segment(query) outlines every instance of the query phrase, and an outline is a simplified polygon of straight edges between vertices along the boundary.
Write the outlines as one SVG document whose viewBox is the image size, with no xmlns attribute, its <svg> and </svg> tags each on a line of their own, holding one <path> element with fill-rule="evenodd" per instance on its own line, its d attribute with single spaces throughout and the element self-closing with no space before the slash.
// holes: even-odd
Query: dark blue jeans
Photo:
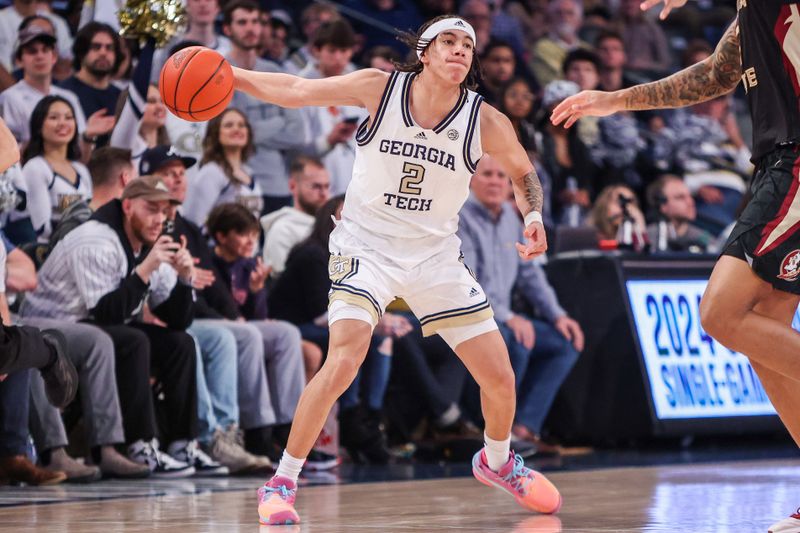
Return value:
<svg viewBox="0 0 800 533">
<path fill-rule="evenodd" d="M 579 354 L 566 338 L 559 333 L 550 323 L 533 318 L 535 333 L 535 343 L 533 349 L 529 350 L 516 341 L 513 331 L 503 323 L 497 323 L 508 348 L 511 362 L 516 376 L 517 400 L 517 408 L 515 423 L 523 425 L 536 434 L 541 433 L 543 423 L 561 385 L 577 360 Z"/>
<path fill-rule="evenodd" d="M 365 361 L 352 383 L 339 399 L 341 409 L 345 410 L 357 406 L 360 402 L 362 395 L 366 406 L 373 410 L 378 411 L 382 409 L 391 369 L 391 357 L 380 353 L 377 348 L 383 337 L 373 336 Z M 326 354 L 329 341 L 329 331 L 327 327 L 318 326 L 312 323 L 299 325 L 302 338 L 318 345 Z M 361 380 L 364 374 L 365 386 L 365 392 L 361 394 Z"/>
<path fill-rule="evenodd" d="M 21 370 L 10 374 L 4 381 L 0 382 L 0 457 L 6 457 L 27 454 L 30 387 L 30 374 L 33 370 Z"/>
</svg>

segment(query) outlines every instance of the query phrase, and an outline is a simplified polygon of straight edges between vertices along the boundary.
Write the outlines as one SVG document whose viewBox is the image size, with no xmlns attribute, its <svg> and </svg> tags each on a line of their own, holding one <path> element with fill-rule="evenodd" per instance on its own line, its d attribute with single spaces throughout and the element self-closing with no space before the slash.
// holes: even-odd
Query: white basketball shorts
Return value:
<svg viewBox="0 0 800 533">
<path fill-rule="evenodd" d="M 448 249 L 433 256 L 411 269 L 403 268 L 369 248 L 341 227 L 337 226 L 330 238 L 329 275 L 332 283 L 328 302 L 342 301 L 362 308 L 369 312 L 374 326 L 379 320 L 386 306 L 396 298 L 402 298 L 418 318 L 425 336 L 431 335 L 442 329 L 477 324 L 493 317 L 493 311 L 482 288 L 470 270 L 463 262 L 459 249 Z"/>
</svg>

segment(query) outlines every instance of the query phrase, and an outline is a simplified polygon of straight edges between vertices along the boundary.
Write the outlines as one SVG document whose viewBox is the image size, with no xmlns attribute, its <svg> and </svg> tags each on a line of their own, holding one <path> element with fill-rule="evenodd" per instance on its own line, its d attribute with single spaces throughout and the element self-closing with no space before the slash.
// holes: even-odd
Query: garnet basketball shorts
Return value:
<svg viewBox="0 0 800 533">
<path fill-rule="evenodd" d="M 330 245 L 329 275 L 332 283 L 329 298 L 331 303 L 338 300 L 358 306 L 368 311 L 373 319 L 373 325 L 377 323 L 387 305 L 396 298 L 402 298 L 420 321 L 424 336 L 430 336 L 440 329 L 474 324 L 493 318 L 493 311 L 481 286 L 463 262 L 459 249 L 442 251 L 410 269 L 399 266 L 369 248 L 339 225 L 331 234 Z"/>
<path fill-rule="evenodd" d="M 763 158 L 757 166 L 751 186 L 752 198 L 740 216 L 724 248 L 722 253 L 747 261 L 756 274 L 777 289 L 800 295 L 800 206 L 800 146 L 780 147 Z"/>
</svg>

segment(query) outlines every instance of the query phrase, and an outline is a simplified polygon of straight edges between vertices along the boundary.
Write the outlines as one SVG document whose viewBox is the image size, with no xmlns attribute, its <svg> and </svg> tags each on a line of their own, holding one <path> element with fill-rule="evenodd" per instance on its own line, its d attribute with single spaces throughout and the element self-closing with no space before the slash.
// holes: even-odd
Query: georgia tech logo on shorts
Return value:
<svg viewBox="0 0 800 533">
<path fill-rule="evenodd" d="M 352 272 L 353 268 L 353 262 L 352 258 L 338 255 L 331 255 L 329 262 L 329 276 L 332 281 L 338 281 L 340 280 Z"/>
<path fill-rule="evenodd" d="M 795 281 L 800 275 L 800 249 L 791 252 L 785 256 L 780 265 L 780 271 L 777 277 L 787 281 Z"/>
</svg>

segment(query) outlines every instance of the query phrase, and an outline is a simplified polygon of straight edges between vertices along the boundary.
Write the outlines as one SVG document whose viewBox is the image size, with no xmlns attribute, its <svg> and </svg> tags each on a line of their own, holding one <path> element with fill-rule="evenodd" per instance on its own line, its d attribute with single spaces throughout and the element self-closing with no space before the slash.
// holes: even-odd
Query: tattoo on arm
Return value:
<svg viewBox="0 0 800 533">
<path fill-rule="evenodd" d="M 527 215 L 530 211 L 537 211 L 541 213 L 543 204 L 543 189 L 538 175 L 533 168 L 523 179 L 524 184 L 525 200 L 528 205 L 528 209 L 523 211 L 523 215 Z"/>
<path fill-rule="evenodd" d="M 734 89 L 739 82 L 742 72 L 738 20 L 732 23 L 725 33 L 710 57 L 664 79 L 630 88 L 625 95 L 625 109 L 631 111 L 685 106 L 703 102 L 728 93 Z"/>
</svg>

